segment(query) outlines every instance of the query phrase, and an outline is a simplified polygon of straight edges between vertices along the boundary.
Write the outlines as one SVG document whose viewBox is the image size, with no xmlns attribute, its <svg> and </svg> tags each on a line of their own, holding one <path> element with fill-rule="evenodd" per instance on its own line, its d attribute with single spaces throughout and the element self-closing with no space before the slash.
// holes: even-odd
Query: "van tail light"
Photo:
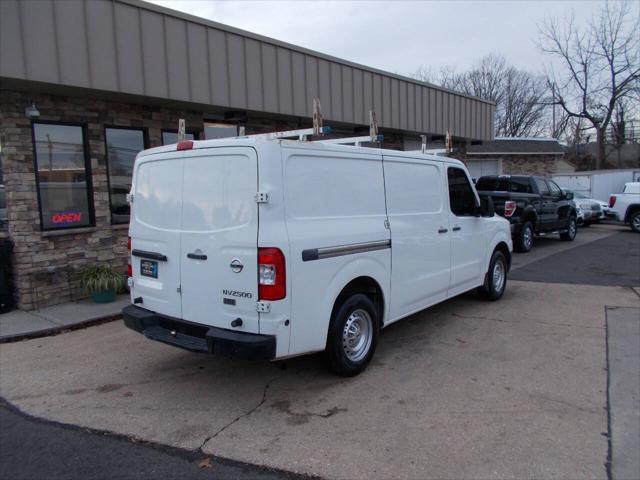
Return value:
<svg viewBox="0 0 640 480">
<path fill-rule="evenodd" d="M 132 267 L 131 258 L 131 238 L 129 235 L 128 240 L 127 246 L 128 252 L 128 258 L 127 273 L 127 277 L 129 278 L 133 277 Z"/>
<path fill-rule="evenodd" d="M 258 248 L 258 274 L 259 300 L 279 300 L 286 297 L 286 284 L 285 257 L 281 250 L 277 248 Z"/>
<path fill-rule="evenodd" d="M 193 141 L 189 140 L 184 140 L 186 141 L 181 141 L 177 143 L 177 151 L 190 150 L 193 148 Z"/>
<path fill-rule="evenodd" d="M 515 213 L 516 209 L 516 202 L 514 201 L 510 201 L 510 200 L 505 202 L 504 212 L 504 216 L 508 218 L 509 218 Z"/>
<path fill-rule="evenodd" d="M 609 208 L 615 207 L 614 206 L 616 202 L 617 198 L 615 195 L 611 195 L 609 199 Z"/>
</svg>

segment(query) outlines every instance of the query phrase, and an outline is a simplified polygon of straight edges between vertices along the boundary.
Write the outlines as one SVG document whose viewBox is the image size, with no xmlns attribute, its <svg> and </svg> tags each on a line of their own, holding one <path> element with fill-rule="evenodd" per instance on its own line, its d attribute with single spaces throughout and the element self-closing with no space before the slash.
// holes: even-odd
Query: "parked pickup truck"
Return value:
<svg viewBox="0 0 640 480">
<path fill-rule="evenodd" d="M 609 200 L 610 213 L 619 221 L 629 224 L 631 228 L 634 232 L 640 233 L 640 182 L 630 182 L 626 183 L 622 193 L 612 194 Z"/>
<path fill-rule="evenodd" d="M 545 178 L 533 176 L 511 175 L 513 176 L 484 176 L 478 179 L 476 188 L 480 196 L 490 196 L 495 204 L 495 212 L 510 220 L 514 249 L 519 252 L 527 252 L 532 249 L 534 236 L 552 233 L 559 233 L 562 240 L 573 241 L 577 232 L 577 215 L 572 193 L 563 191 L 554 181 Z"/>
</svg>

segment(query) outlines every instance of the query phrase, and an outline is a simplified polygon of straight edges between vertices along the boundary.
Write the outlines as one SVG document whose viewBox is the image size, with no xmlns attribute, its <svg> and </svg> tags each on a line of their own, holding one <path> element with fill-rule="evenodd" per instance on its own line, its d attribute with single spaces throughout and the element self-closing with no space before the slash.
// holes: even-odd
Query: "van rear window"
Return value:
<svg viewBox="0 0 640 480">
<path fill-rule="evenodd" d="M 162 161 L 151 161 L 140 164 L 136 175 L 134 215 L 138 221 L 151 227 L 163 230 L 180 230 L 182 201 L 181 203 L 182 189 L 180 180 L 182 176 L 182 162 L 174 160 L 164 160 Z"/>
</svg>

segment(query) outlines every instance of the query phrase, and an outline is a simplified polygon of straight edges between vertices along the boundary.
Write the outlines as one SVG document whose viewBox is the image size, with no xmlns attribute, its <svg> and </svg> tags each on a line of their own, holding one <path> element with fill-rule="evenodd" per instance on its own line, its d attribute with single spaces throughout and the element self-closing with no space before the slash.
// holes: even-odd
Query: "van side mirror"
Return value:
<svg viewBox="0 0 640 480">
<path fill-rule="evenodd" d="M 483 217 L 493 217 L 495 214 L 495 208 L 494 203 L 492 197 L 488 196 L 480 196 L 480 215 Z"/>
</svg>

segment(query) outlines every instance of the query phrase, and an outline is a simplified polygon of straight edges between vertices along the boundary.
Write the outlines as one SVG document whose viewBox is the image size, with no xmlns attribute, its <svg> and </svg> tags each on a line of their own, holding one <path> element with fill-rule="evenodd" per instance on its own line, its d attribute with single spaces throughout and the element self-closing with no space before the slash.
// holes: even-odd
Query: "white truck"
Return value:
<svg viewBox="0 0 640 480">
<path fill-rule="evenodd" d="M 630 182 L 625 184 L 622 193 L 610 194 L 609 203 L 610 214 L 614 216 L 617 220 L 629 225 L 634 232 L 640 233 L 640 182 Z"/>
<path fill-rule="evenodd" d="M 352 376 L 365 369 L 375 351 L 380 329 L 421 310 L 475 288 L 485 299 L 498 300 L 504 293 L 511 261 L 512 243 L 509 222 L 494 214 L 491 200 L 481 201 L 461 161 L 423 154 L 308 141 L 276 140 L 256 137 L 183 142 L 140 152 L 135 161 L 131 194 L 130 247 L 130 287 L 132 304 L 123 309 L 124 324 L 149 338 L 193 351 L 272 360 L 323 351 L 330 368 L 339 375 Z"/>
</svg>

